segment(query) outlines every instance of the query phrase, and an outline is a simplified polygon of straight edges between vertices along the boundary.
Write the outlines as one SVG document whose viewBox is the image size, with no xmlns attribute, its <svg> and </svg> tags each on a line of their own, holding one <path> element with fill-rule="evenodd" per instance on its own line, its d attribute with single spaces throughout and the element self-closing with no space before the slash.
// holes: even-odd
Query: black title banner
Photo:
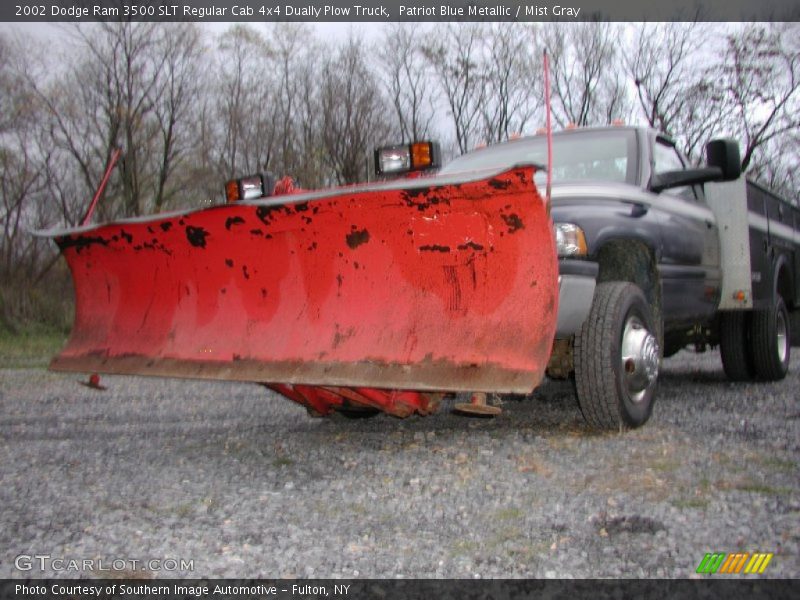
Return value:
<svg viewBox="0 0 800 600">
<path fill-rule="evenodd" d="M 231 2 L 224 0 L 3 0 L 0 4 L 0 21 L 13 22 L 146 21 L 215 21 L 274 22 L 309 21 L 314 22 L 467 21 L 532 22 L 556 20 L 565 22 L 602 20 L 617 21 L 800 21 L 800 4 L 795 0 L 764 0 L 756 3 L 751 0 L 674 0 L 667 2 L 656 0 L 568 0 L 553 2 L 538 0 L 435 0 L 376 1 L 372 0 L 329 0 L 321 2 L 309 0 L 235 0 Z"/>
</svg>

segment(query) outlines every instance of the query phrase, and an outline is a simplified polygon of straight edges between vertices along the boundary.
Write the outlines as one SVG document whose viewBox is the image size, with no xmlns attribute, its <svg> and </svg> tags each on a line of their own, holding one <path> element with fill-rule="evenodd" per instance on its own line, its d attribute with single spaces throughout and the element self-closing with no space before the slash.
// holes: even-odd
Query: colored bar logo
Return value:
<svg viewBox="0 0 800 600">
<path fill-rule="evenodd" d="M 696 570 L 700 574 L 763 574 L 767 566 L 774 555 L 773 553 L 733 553 L 729 554 L 723 553 L 706 553 Z"/>
</svg>

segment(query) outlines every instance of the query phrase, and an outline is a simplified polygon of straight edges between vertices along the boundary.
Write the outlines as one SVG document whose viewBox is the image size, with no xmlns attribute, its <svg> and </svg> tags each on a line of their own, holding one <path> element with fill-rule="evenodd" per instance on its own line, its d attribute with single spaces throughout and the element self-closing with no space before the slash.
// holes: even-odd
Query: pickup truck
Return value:
<svg viewBox="0 0 800 600">
<path fill-rule="evenodd" d="M 550 208 L 555 230 L 559 272 L 559 302 L 556 337 L 547 372 L 553 378 L 573 377 L 581 412 L 590 425 L 603 429 L 636 427 L 647 421 L 653 408 L 660 362 L 690 344 L 700 351 L 719 345 L 724 371 L 730 380 L 782 380 L 789 367 L 791 342 L 790 311 L 796 311 L 800 300 L 800 210 L 742 176 L 737 143 L 730 140 L 716 140 L 707 145 L 707 167 L 692 168 L 670 138 L 646 127 L 610 127 L 565 130 L 553 135 L 553 182 Z M 538 136 L 514 140 L 468 153 L 449 163 L 441 172 L 446 174 L 482 168 L 546 162 L 546 138 Z"/>
<path fill-rule="evenodd" d="M 796 311 L 799 297 L 798 209 L 742 178 L 737 143 L 726 139 L 707 144 L 707 167 L 691 168 L 668 138 L 642 127 L 568 130 L 553 136 L 552 193 L 543 195 L 547 143 L 543 135 L 516 140 L 464 154 L 430 176 L 415 176 L 438 170 L 438 145 L 423 142 L 379 152 L 383 174 L 406 170 L 407 178 L 320 190 L 299 190 L 264 173 L 230 181 L 224 186 L 227 203 L 90 225 L 93 202 L 81 226 L 38 233 L 57 243 L 72 272 L 77 310 L 70 340 L 50 364 L 52 370 L 91 373 L 88 385 L 99 386 L 98 372 L 256 382 L 305 407 L 312 415 L 383 412 L 400 417 L 434 413 L 445 394 L 471 393 L 471 402 L 456 409 L 485 417 L 499 411 L 486 403 L 487 393 L 530 393 L 545 376 L 574 378 L 580 409 L 590 425 L 606 430 L 641 426 L 651 415 L 661 359 L 692 343 L 698 350 L 719 344 L 725 371 L 732 380 L 779 380 L 788 372 L 791 344 L 790 311 Z"/>
</svg>

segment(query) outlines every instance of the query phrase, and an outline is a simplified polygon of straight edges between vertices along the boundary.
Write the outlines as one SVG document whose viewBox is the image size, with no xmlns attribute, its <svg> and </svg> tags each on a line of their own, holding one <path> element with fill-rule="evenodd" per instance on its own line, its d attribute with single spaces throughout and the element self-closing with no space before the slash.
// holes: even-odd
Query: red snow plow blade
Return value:
<svg viewBox="0 0 800 600">
<path fill-rule="evenodd" d="M 307 386 L 439 391 L 529 392 L 540 382 L 550 354 L 557 312 L 557 262 L 548 212 L 533 183 L 533 167 L 522 167 L 473 181 L 440 177 L 263 199 L 51 233 L 71 268 L 76 296 L 76 313 L 72 334 L 64 350 L 50 363 L 53 370 L 241 380 L 275 384 L 283 393 Z"/>
</svg>

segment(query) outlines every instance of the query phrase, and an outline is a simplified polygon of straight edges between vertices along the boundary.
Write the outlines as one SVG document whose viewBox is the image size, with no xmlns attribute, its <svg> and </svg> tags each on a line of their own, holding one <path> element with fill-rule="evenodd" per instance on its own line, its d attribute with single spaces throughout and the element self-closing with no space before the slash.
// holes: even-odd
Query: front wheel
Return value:
<svg viewBox="0 0 800 600">
<path fill-rule="evenodd" d="M 628 282 L 607 282 L 597 285 L 590 312 L 575 340 L 574 348 L 575 364 L 575 386 L 581 411 L 588 424 L 599 429 L 625 429 L 641 426 L 649 419 L 653 406 L 660 360 L 657 336 L 657 325 L 651 309 L 639 287 Z"/>
</svg>

